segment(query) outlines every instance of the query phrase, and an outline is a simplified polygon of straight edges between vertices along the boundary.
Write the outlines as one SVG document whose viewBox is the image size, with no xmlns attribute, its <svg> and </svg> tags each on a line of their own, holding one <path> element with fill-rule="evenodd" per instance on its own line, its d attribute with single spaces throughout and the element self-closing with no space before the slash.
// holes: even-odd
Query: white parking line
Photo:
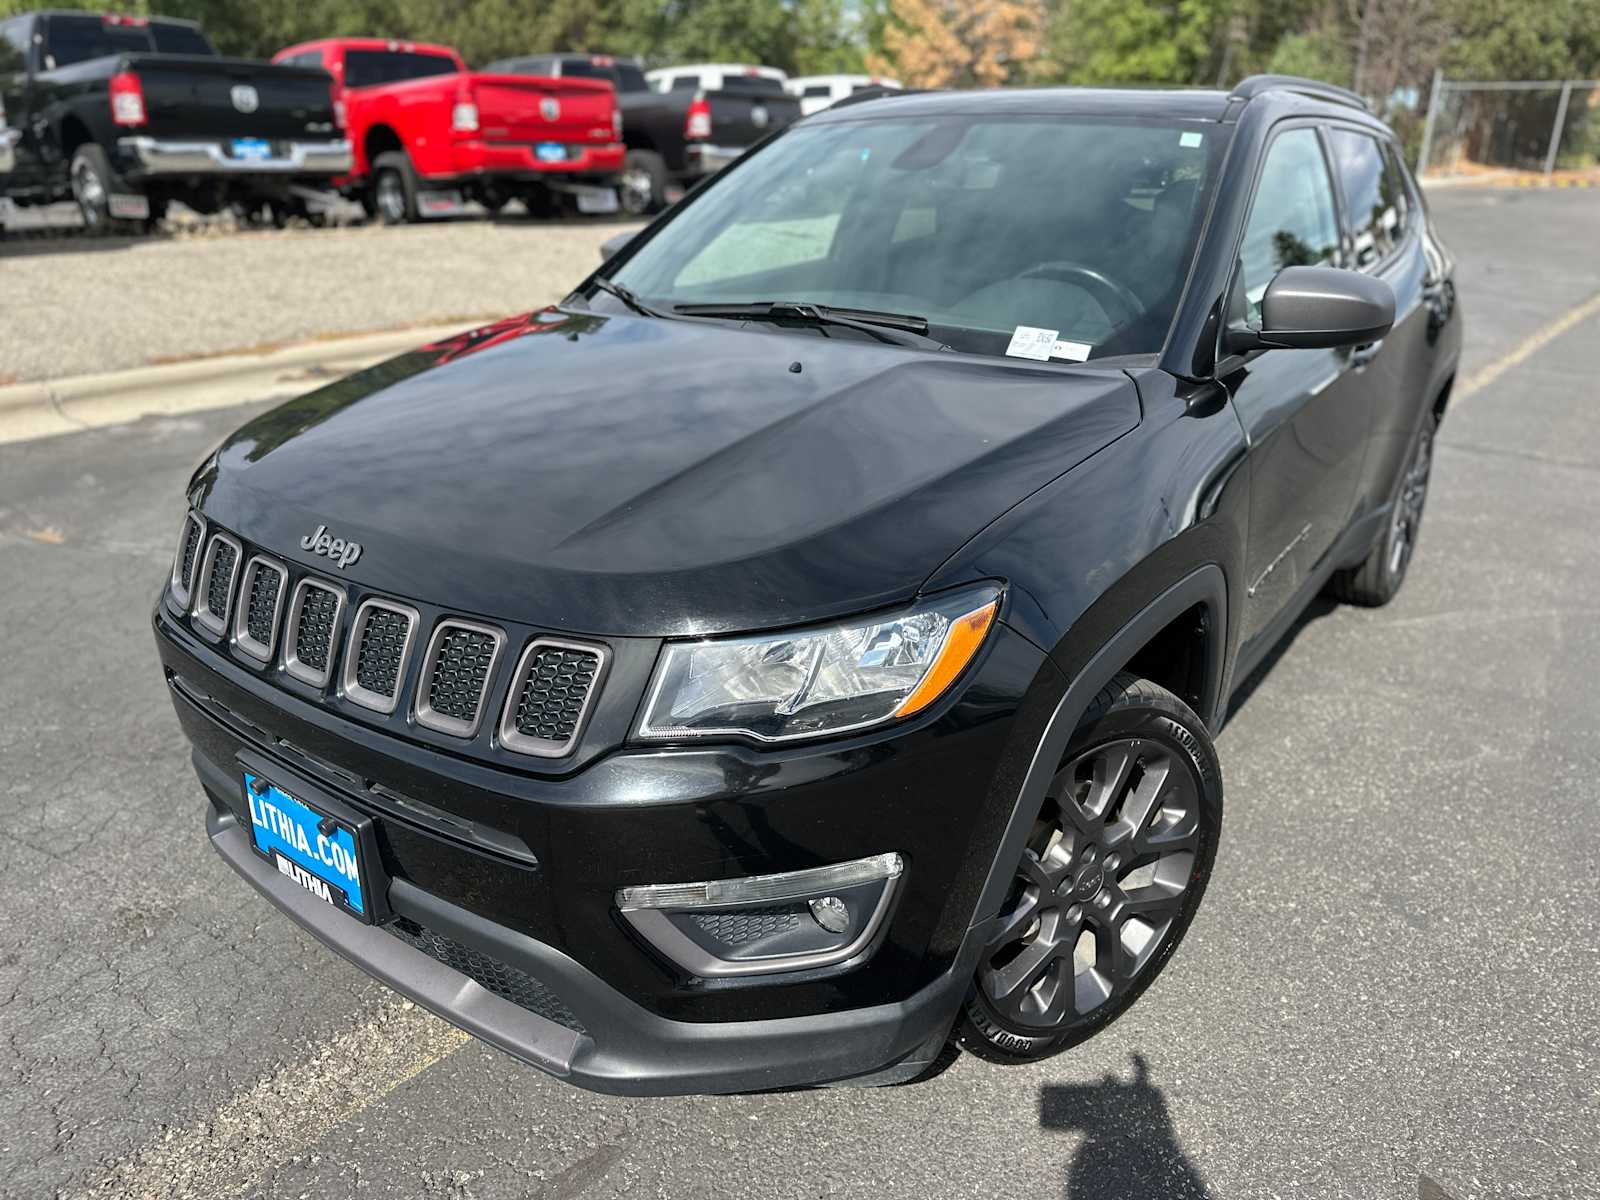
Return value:
<svg viewBox="0 0 1600 1200">
<path fill-rule="evenodd" d="M 1476 371 L 1458 387 L 1450 402 L 1452 407 L 1490 386 L 1507 371 L 1523 362 L 1544 346 L 1583 321 L 1600 312 L 1600 292 L 1533 333 L 1504 355 Z"/>
<path fill-rule="evenodd" d="M 291 1063 L 232 1098 L 207 1117 L 184 1129 L 170 1129 L 118 1164 L 79 1197 L 128 1197 L 140 1200 L 204 1200 L 239 1195 L 252 1189 L 265 1171 L 314 1145 L 331 1129 L 380 1100 L 471 1040 L 469 1036 L 414 1005 L 397 1003 L 381 1009 L 371 1021 L 326 1043 L 303 1061 Z"/>
</svg>

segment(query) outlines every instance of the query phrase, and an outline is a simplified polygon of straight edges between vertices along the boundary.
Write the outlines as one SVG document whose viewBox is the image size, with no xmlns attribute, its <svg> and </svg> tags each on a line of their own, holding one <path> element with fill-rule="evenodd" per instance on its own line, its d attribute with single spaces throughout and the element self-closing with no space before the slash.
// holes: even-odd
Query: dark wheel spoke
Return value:
<svg viewBox="0 0 1600 1200">
<path fill-rule="evenodd" d="M 1038 915 L 1040 908 L 1038 890 L 1030 886 L 1023 891 L 1014 907 L 998 920 L 986 944 L 986 948 L 990 954 L 1016 940 L 1028 927 Z"/>
<path fill-rule="evenodd" d="M 986 991 L 995 1000 L 1011 1008 L 1019 1007 L 1019 997 L 1036 983 L 1044 971 L 1060 952 L 1060 947 L 1054 938 L 1041 937 L 1032 942 L 1004 966 L 988 973 L 985 982 Z"/>
</svg>

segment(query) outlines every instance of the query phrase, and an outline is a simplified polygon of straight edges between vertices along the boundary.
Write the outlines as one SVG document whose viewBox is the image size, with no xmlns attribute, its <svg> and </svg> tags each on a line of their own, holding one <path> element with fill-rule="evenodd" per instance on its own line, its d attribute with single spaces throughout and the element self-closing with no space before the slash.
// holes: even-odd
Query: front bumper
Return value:
<svg viewBox="0 0 1600 1200">
<path fill-rule="evenodd" d="M 270 158 L 234 158 L 227 153 L 222 141 L 176 141 L 141 136 L 120 138 L 116 144 L 128 167 L 128 174 L 143 176 L 335 176 L 350 172 L 353 161 L 351 143 L 345 139 L 314 142 L 282 142 Z"/>
<path fill-rule="evenodd" d="M 974 967 L 973 913 L 1017 785 L 1013 764 L 1031 752 L 1033 736 L 1015 716 L 1022 697 L 1047 666 L 1036 648 L 1001 625 L 964 692 L 926 725 L 897 735 L 773 753 L 735 748 L 614 752 L 560 780 L 492 770 L 349 722 L 298 699 L 205 645 L 162 602 L 154 624 L 174 703 L 211 805 L 208 823 L 215 848 L 262 893 L 327 944 L 414 1000 L 526 1062 L 590 1089 L 635 1094 L 761 1090 L 895 1072 L 913 1074 L 942 1045 Z M 843 964 L 758 978 L 699 979 L 686 976 L 631 933 L 614 902 L 619 887 L 792 871 L 893 850 L 904 854 L 907 870 L 886 927 L 867 953 Z M 244 752 L 265 760 L 291 786 L 300 780 L 374 821 L 395 925 L 368 927 L 326 906 L 266 866 L 251 850 L 237 757 Z M 553 1003 L 512 1003 L 486 974 L 523 980 Z M 401 812 L 387 798 L 401 793 L 425 801 Z M 429 954 L 397 928 L 434 940 Z"/>
</svg>

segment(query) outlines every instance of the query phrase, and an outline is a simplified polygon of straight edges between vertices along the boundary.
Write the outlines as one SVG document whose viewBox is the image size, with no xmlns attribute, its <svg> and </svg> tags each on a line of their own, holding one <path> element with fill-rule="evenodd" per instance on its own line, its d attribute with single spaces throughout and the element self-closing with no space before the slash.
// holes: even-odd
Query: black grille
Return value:
<svg viewBox="0 0 1600 1200">
<path fill-rule="evenodd" d="M 469 724 L 476 722 L 488 675 L 493 663 L 497 640 L 489 634 L 464 628 L 452 627 L 439 640 L 437 655 L 432 665 L 427 695 L 429 707 L 439 715 Z"/>
<path fill-rule="evenodd" d="M 313 671 L 324 672 L 328 670 L 339 602 L 337 594 L 318 586 L 308 585 L 304 592 L 294 634 L 294 654 L 298 661 Z"/>
<path fill-rule="evenodd" d="M 276 568 L 260 563 L 251 574 L 251 584 L 247 603 L 246 620 L 246 630 L 250 637 L 264 647 L 271 647 L 277 606 L 282 580 L 282 573 Z"/>
<path fill-rule="evenodd" d="M 393 698 L 397 694 L 400 668 L 402 664 L 410 623 L 407 615 L 382 608 L 373 608 L 368 613 L 362 626 L 360 642 L 357 649 L 356 682 L 366 690 L 386 698 Z"/>
<path fill-rule="evenodd" d="M 471 978 L 487 991 L 538 1015 L 577 1032 L 585 1032 L 585 1027 L 557 995 L 539 981 L 518 968 L 465 945 L 406 918 L 399 918 L 385 927 L 398 938 L 454 970 Z"/>
<path fill-rule="evenodd" d="M 519 697 L 515 715 L 515 728 L 522 736 L 563 744 L 573 737 L 600 665 L 598 653 L 551 646 L 536 650 L 529 660 L 527 675 Z"/>
<path fill-rule="evenodd" d="M 196 561 L 203 540 L 203 527 L 197 518 L 189 517 L 185 523 L 185 533 L 181 559 L 181 587 L 186 592 L 192 586 Z"/>
<path fill-rule="evenodd" d="M 211 570 L 207 585 L 207 610 L 220 620 L 228 612 L 229 591 L 237 558 L 237 552 L 231 543 L 219 541 L 214 544 Z"/>
</svg>

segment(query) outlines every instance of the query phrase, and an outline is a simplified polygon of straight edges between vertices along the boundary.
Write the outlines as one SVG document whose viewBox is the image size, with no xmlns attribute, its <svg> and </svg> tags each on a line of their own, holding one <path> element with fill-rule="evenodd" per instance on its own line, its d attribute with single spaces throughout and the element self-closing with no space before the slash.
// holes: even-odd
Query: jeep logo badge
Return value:
<svg viewBox="0 0 1600 1200">
<path fill-rule="evenodd" d="M 360 543 L 330 536 L 325 525 L 319 525 L 313 533 L 301 539 L 299 543 L 301 548 L 315 554 L 325 556 L 342 570 L 355 563 L 361 555 L 363 548 Z"/>
<path fill-rule="evenodd" d="M 259 96 L 256 88 L 248 84 L 240 84 L 232 87 L 230 95 L 234 107 L 241 113 L 254 113 L 259 108 Z"/>
<path fill-rule="evenodd" d="M 554 122 L 560 117 L 560 103 L 555 97 L 546 96 L 540 100 L 539 111 L 546 121 Z"/>
</svg>

